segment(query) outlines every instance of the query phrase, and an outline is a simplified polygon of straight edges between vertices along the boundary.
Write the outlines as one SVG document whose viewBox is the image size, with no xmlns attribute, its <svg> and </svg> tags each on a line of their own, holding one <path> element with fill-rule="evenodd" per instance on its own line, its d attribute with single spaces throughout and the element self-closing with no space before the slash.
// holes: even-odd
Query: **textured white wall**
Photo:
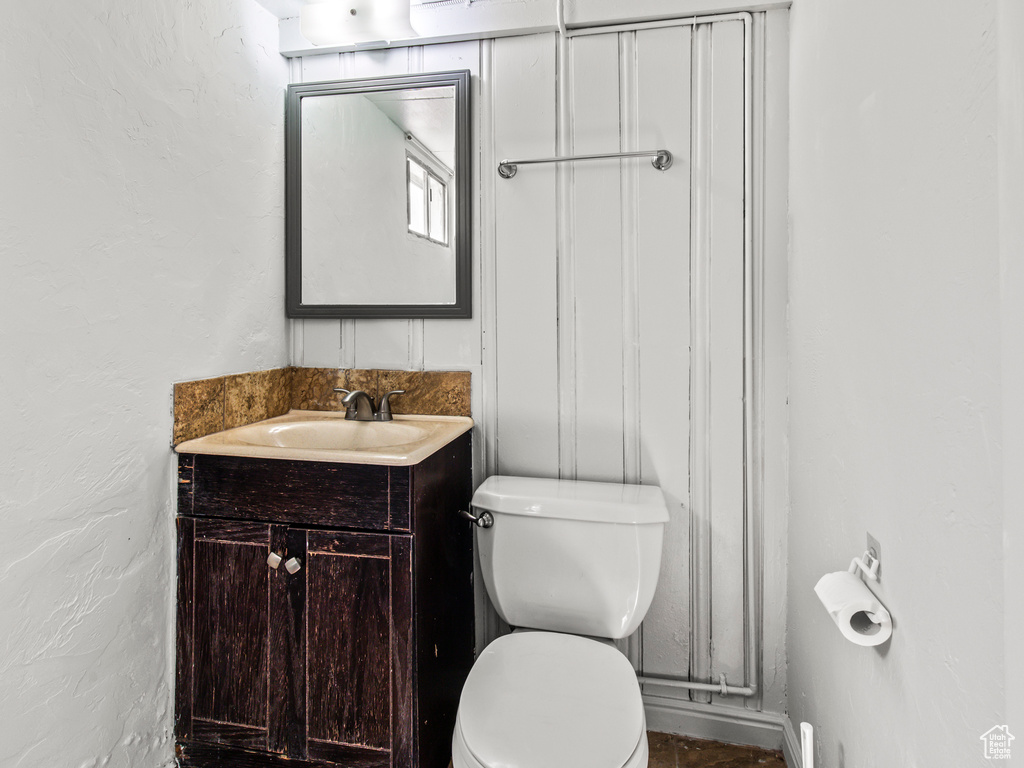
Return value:
<svg viewBox="0 0 1024 768">
<path fill-rule="evenodd" d="M 1024 4 L 1016 0 L 998 0 L 997 28 L 999 103 L 998 143 L 1000 239 L 1002 281 L 1001 312 L 1003 423 L 1004 560 L 1006 677 L 1007 703 L 1004 722 L 1012 725 L 1024 722 L 1024 634 L 1024 477 L 1024 398 L 1019 397 L 1024 388 L 1024 57 Z"/>
<path fill-rule="evenodd" d="M 797 1 L 791 13 L 791 101 L 790 428 L 789 707 L 793 721 L 807 720 L 816 725 L 820 768 L 888 766 L 985 765 L 978 736 L 1003 720 L 1003 609 L 999 273 L 994 2 L 961 0 L 944 3 L 940 12 L 926 2 Z M 866 530 L 880 539 L 883 558 L 880 596 L 894 616 L 894 638 L 878 650 L 843 642 L 811 590 L 820 574 L 845 568 L 864 547 Z"/>
<path fill-rule="evenodd" d="M 4 554 L 0 566 L 0 763 L 8 768 L 171 765 L 173 539 L 170 393 L 172 381 L 286 364 L 283 306 L 283 91 L 287 68 L 276 52 L 276 20 L 250 0 L 207 0 L 203 2 L 99 0 L 65 3 L 46 0 L 7 6 L 0 36 L 0 147 L 0 250 L 4 266 L 0 290 L 0 421 L 2 425 L 0 519 Z"/>
</svg>

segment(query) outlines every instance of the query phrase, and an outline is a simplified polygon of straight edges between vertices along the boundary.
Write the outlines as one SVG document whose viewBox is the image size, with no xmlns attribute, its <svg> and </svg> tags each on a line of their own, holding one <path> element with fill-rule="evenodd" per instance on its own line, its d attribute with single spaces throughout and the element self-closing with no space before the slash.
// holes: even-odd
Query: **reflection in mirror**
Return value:
<svg viewBox="0 0 1024 768">
<path fill-rule="evenodd" d="M 302 296 L 306 304 L 451 304 L 455 301 L 454 254 L 444 235 L 448 227 L 447 187 L 452 183 L 454 159 L 454 87 L 411 89 L 364 94 L 339 94 L 302 100 L 302 217 L 303 251 Z"/>
<path fill-rule="evenodd" d="M 347 317 L 469 317 L 469 270 L 467 202 L 468 150 L 459 144 L 466 141 L 468 72 L 293 86 L 289 87 L 288 315 L 294 316 Z"/>
</svg>

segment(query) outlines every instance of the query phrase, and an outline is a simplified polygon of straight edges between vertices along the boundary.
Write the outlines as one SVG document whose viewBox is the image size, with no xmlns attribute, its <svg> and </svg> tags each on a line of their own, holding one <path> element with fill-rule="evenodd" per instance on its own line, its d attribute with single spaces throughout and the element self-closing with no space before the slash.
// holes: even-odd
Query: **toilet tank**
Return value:
<svg viewBox="0 0 1024 768">
<path fill-rule="evenodd" d="M 616 639 L 627 637 L 640 625 L 651 603 L 659 574 L 664 526 L 670 517 L 663 494 L 659 487 L 502 476 L 491 476 L 480 486 L 471 501 L 478 514 L 488 510 L 494 518 L 492 527 L 476 529 L 482 574 L 488 594 L 501 617 L 513 626 Z"/>
</svg>

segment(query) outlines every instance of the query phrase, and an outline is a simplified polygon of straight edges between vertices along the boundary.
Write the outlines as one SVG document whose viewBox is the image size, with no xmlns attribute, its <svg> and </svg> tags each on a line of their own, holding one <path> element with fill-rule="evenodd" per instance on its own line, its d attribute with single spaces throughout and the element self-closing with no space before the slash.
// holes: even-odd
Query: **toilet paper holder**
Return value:
<svg viewBox="0 0 1024 768">
<path fill-rule="evenodd" d="M 848 572 L 856 574 L 859 569 L 869 578 L 873 581 L 878 582 L 878 570 L 880 565 L 880 561 L 874 548 L 868 548 L 861 557 L 853 557 Z M 870 561 L 870 565 L 866 564 L 865 560 Z"/>
<path fill-rule="evenodd" d="M 859 646 L 878 646 L 888 641 L 892 635 L 892 616 L 865 581 L 869 580 L 877 582 L 880 564 L 878 552 L 869 547 L 862 556 L 853 558 L 848 571 L 839 571 L 826 574 L 819 579 L 814 590 L 828 614 L 845 639 Z"/>
</svg>

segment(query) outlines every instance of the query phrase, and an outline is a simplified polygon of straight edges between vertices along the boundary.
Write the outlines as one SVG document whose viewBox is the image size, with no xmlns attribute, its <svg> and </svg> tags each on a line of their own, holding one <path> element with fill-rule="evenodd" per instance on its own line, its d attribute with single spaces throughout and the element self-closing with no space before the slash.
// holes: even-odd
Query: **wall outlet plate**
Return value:
<svg viewBox="0 0 1024 768">
<path fill-rule="evenodd" d="M 869 533 L 866 534 L 867 541 L 866 548 L 869 550 L 873 550 L 874 555 L 879 562 L 879 566 L 875 573 L 880 577 L 881 548 L 878 540 Z"/>
</svg>

